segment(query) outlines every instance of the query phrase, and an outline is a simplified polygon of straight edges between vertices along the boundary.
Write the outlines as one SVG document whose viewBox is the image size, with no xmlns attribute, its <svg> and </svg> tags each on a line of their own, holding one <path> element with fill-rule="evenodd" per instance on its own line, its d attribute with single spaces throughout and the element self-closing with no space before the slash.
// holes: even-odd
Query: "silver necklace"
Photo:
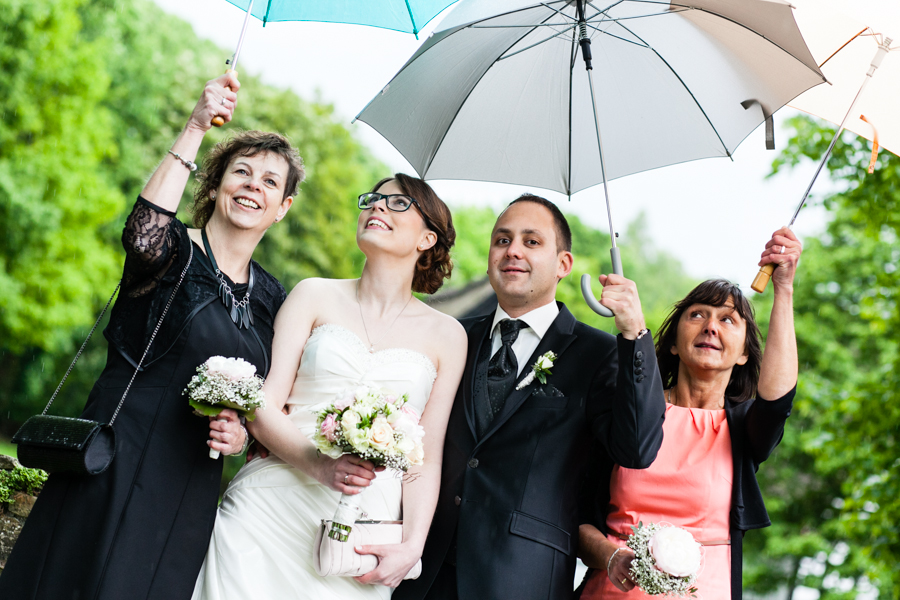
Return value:
<svg viewBox="0 0 900 600">
<path fill-rule="evenodd" d="M 410 302 L 411 302 L 413 295 L 411 294 L 405 305 L 394 319 L 381 337 L 373 343 L 370 338 L 368 333 L 359 298 L 359 280 L 357 280 L 356 293 L 356 297 L 362 322 L 364 327 L 364 331 L 366 335 L 366 338 L 369 343 L 369 347 L 368 351 L 373 354 L 375 353 L 375 346 L 382 341 L 390 332 L 393 326 L 403 313 Z"/>
</svg>

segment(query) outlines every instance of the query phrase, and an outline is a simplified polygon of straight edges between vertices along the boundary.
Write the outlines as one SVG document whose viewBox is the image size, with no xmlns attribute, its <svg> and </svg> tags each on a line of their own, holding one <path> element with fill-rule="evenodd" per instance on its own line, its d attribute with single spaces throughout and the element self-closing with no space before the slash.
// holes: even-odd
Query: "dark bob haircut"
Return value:
<svg viewBox="0 0 900 600">
<path fill-rule="evenodd" d="M 557 245 L 557 252 L 567 251 L 571 253 L 572 247 L 572 236 L 570 228 L 566 218 L 554 203 L 542 197 L 530 193 L 526 193 L 512 201 L 507 207 L 508 208 L 518 203 L 527 202 L 538 204 L 549 210 L 553 218 L 556 231 Z"/>
<path fill-rule="evenodd" d="M 210 194 L 218 188 L 232 159 L 238 156 L 252 157 L 262 153 L 269 153 L 282 157 L 289 167 L 283 194 L 283 200 L 296 194 L 300 183 L 305 179 L 305 172 L 300 155 L 286 137 L 276 133 L 256 131 L 242 131 L 214 146 L 204 157 L 202 167 L 196 177 L 199 184 L 195 190 L 192 210 L 194 226 L 202 229 L 207 224 L 215 209 L 215 203 Z"/>
<path fill-rule="evenodd" d="M 383 185 L 394 180 L 404 193 L 415 200 L 428 229 L 436 234 L 437 240 L 433 246 L 421 253 L 416 263 L 412 286 L 413 292 L 431 294 L 439 290 L 444 280 L 450 277 L 453 267 L 450 252 L 455 242 L 456 235 L 450 210 L 425 181 L 402 173 L 398 173 L 391 177 L 383 179 L 373 186 L 371 191 L 375 192 Z"/>
<path fill-rule="evenodd" d="M 671 388 L 677 383 L 680 360 L 679 356 L 671 354 L 671 348 L 676 345 L 678 324 L 685 311 L 692 305 L 699 304 L 717 307 L 724 306 L 728 300 L 732 299 L 737 312 L 746 323 L 745 351 L 749 358 L 745 365 L 734 365 L 725 395 L 733 401 L 740 402 L 751 398 L 755 395 L 759 378 L 762 356 L 759 327 L 756 323 L 753 308 L 738 286 L 722 279 L 712 279 L 699 284 L 686 297 L 676 304 L 659 330 L 656 345 L 657 358 L 664 388 Z"/>
</svg>

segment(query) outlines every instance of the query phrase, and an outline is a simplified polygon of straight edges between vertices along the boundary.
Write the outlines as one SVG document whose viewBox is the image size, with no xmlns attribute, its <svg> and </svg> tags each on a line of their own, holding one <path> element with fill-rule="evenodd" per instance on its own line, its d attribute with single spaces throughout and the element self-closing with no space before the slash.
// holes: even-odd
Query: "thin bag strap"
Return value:
<svg viewBox="0 0 900 600">
<path fill-rule="evenodd" d="M 143 354 L 125 390 L 109 423 L 112 426 L 137 375 L 172 303 L 181 285 L 193 258 L 193 244 L 190 244 L 190 251 L 188 260 L 185 265 L 154 330 Z M 121 286 L 121 279 L 110 299 L 107 303 L 63 378 L 44 410 L 41 414 L 46 414 L 76 363 L 105 313 Z"/>
<path fill-rule="evenodd" d="M 51 406 L 85 348 L 119 290 L 121 288 L 122 280 L 120 280 L 109 300 L 101 312 L 83 344 L 80 348 L 62 379 L 58 386 L 52 395 L 50 400 L 41 414 L 45 415 Z"/>
</svg>

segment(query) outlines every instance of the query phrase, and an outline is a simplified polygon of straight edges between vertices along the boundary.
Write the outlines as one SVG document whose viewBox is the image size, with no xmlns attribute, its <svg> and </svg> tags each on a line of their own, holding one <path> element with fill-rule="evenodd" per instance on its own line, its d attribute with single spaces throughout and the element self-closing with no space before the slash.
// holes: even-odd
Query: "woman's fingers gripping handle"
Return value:
<svg viewBox="0 0 900 600">
<path fill-rule="evenodd" d="M 236 72 L 230 69 L 226 73 L 213 80 L 208 81 L 191 117 L 191 124 L 205 131 L 212 126 L 219 127 L 232 120 L 233 115 L 237 102 L 237 92 L 240 87 Z"/>
</svg>

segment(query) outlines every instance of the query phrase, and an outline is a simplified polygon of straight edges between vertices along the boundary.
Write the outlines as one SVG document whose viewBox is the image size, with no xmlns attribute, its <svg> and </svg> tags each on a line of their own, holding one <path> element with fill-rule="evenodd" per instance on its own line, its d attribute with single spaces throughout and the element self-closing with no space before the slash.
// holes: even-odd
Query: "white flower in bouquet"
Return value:
<svg viewBox="0 0 900 600">
<path fill-rule="evenodd" d="M 317 428 L 312 440 L 319 451 L 333 458 L 337 458 L 343 454 L 351 454 L 372 462 L 377 466 L 382 466 L 406 472 L 411 465 L 422 465 L 424 457 L 423 439 L 424 431 L 418 423 L 420 415 L 411 407 L 407 406 L 408 396 L 369 386 L 362 386 L 340 393 L 333 403 L 318 412 Z M 344 542 L 358 515 L 358 507 L 354 505 L 353 497 L 343 494 L 329 536 Z"/>
<path fill-rule="evenodd" d="M 218 373 L 232 380 L 238 380 L 253 377 L 256 373 L 256 366 L 240 358 L 228 358 L 220 356 L 213 356 L 206 361 L 207 373 Z"/>
<path fill-rule="evenodd" d="M 699 571 L 701 563 L 701 557 L 700 546 L 689 532 L 681 528 L 675 527 L 665 527 L 655 532 L 651 537 L 648 543 L 648 548 L 655 561 L 658 569 L 676 577 L 687 577 Z"/>
<path fill-rule="evenodd" d="M 394 429 L 384 416 L 379 416 L 375 418 L 369 431 L 368 441 L 370 446 L 376 450 L 383 451 L 388 451 L 395 447 Z"/>
<path fill-rule="evenodd" d="M 196 368 L 197 374 L 193 376 L 184 392 L 188 397 L 190 405 L 198 416 L 217 416 L 225 408 L 233 409 L 248 420 L 254 420 L 256 409 L 265 407 L 265 395 L 262 389 L 264 380 L 256 374 L 256 367 L 243 359 L 213 356 Z M 219 451 L 210 449 L 210 457 L 219 458 Z"/>
<path fill-rule="evenodd" d="M 639 523 L 637 527 L 632 527 L 634 532 L 627 541 L 627 546 L 636 554 L 629 571 L 636 585 L 649 595 L 694 596 L 697 591 L 695 584 L 702 562 L 701 546 L 688 531 L 677 527 L 653 523 L 646 525 Z"/>
</svg>

